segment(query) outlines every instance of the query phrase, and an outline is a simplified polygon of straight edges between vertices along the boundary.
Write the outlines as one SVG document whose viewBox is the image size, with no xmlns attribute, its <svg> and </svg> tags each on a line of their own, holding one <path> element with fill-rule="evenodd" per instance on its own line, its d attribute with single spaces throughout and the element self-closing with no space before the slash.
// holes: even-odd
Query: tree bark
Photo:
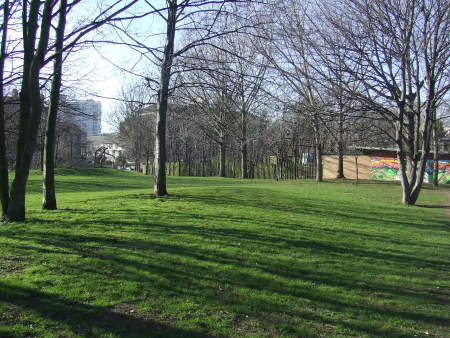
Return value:
<svg viewBox="0 0 450 338">
<path fill-rule="evenodd" d="M 316 181 L 318 182 L 322 182 L 323 178 L 323 173 L 322 154 L 321 143 L 316 143 L 315 147 L 316 153 Z"/>
<path fill-rule="evenodd" d="M 0 51 L 0 200 L 1 202 L 0 219 L 7 213 L 9 200 L 9 184 L 8 163 L 6 155 L 5 125 L 5 111 L 4 88 L 4 69 L 6 57 L 6 46 L 8 34 L 9 8 L 9 1 L 5 0 L 3 11 L 3 26 Z"/>
<path fill-rule="evenodd" d="M 43 167 L 43 199 L 42 208 L 48 210 L 57 210 L 57 205 L 55 187 L 55 176 L 54 172 L 55 166 L 55 154 L 56 128 L 57 116 L 59 108 L 61 83 L 62 83 L 62 75 L 63 53 L 62 53 L 66 20 L 67 0 L 61 0 L 60 4 L 59 21 L 56 34 L 55 50 L 56 54 L 54 63 L 53 76 L 50 97 L 50 102 L 47 119 L 44 144 Z"/>
<path fill-rule="evenodd" d="M 433 173 L 432 180 L 433 186 L 437 187 L 439 183 L 439 139 L 437 131 L 437 124 L 435 119 L 434 123 L 433 136 L 434 160 L 433 167 Z"/>
<path fill-rule="evenodd" d="M 25 198 L 26 186 L 29 174 L 30 167 L 36 144 L 40 120 L 43 109 L 40 94 L 40 71 L 43 65 L 45 54 L 47 50 L 52 16 L 52 0 L 45 0 L 44 7 L 41 17 L 41 23 L 39 26 L 39 9 L 41 4 L 40 0 L 31 0 L 28 21 L 24 11 L 23 21 L 24 29 L 24 45 L 23 76 L 20 97 L 20 109 L 19 132 L 16 161 L 15 177 L 12 183 L 11 188 L 8 210 L 6 217 L 8 221 L 25 221 Z M 36 35 L 40 28 L 39 45 L 35 49 Z"/>
<path fill-rule="evenodd" d="M 174 44 L 176 27 L 177 13 L 177 0 L 174 0 L 171 4 L 168 10 L 166 41 L 164 52 L 163 62 L 161 67 L 160 84 L 158 99 L 158 109 L 156 123 L 155 154 L 155 175 L 154 192 L 156 196 L 162 196 L 167 195 L 166 178 L 166 119 L 168 107 L 169 86 L 171 74 L 171 69 L 173 60 Z"/>
<path fill-rule="evenodd" d="M 241 129 L 242 133 L 241 137 L 241 178 L 246 179 L 248 178 L 248 163 L 247 130 L 247 113 L 245 109 L 243 109 L 241 113 Z"/>
<path fill-rule="evenodd" d="M 220 148 L 220 152 L 219 171 L 219 176 L 222 177 L 226 177 L 226 144 L 224 140 L 219 144 Z"/>
<path fill-rule="evenodd" d="M 338 165 L 336 179 L 341 179 L 345 178 L 344 171 L 344 142 L 343 138 L 344 138 L 343 118 L 343 114 L 342 107 L 339 116 L 338 139 L 337 143 L 338 147 Z"/>
<path fill-rule="evenodd" d="M 338 144 L 338 165 L 336 179 L 341 179 L 345 178 L 344 171 L 344 148 L 342 142 L 339 141 Z"/>
</svg>

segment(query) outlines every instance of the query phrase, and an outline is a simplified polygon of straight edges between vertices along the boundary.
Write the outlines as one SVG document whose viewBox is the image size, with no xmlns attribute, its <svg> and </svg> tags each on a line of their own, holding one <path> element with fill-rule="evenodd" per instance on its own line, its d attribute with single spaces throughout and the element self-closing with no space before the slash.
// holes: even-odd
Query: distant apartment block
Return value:
<svg viewBox="0 0 450 338">
<path fill-rule="evenodd" d="M 97 136 L 101 135 L 101 122 L 102 114 L 101 103 L 97 101 L 91 100 L 74 100 L 66 103 L 64 110 L 63 108 L 65 117 L 77 125 L 82 131 L 86 133 L 86 136 Z"/>
</svg>

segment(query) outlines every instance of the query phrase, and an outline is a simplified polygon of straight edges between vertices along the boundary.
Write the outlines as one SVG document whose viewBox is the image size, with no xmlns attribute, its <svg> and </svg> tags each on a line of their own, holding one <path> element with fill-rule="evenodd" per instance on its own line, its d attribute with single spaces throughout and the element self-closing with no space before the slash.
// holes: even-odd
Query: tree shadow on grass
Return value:
<svg viewBox="0 0 450 338">
<path fill-rule="evenodd" d="M 39 227 L 20 232 L 6 229 L 1 231 L 0 235 L 14 240 L 5 243 L 13 250 L 29 252 L 52 259 L 52 254 L 77 254 L 81 260 L 64 261 L 66 270 L 62 273 L 100 281 L 105 278 L 105 271 L 97 269 L 102 266 L 111 267 L 110 279 L 120 287 L 120 282 L 134 282 L 143 289 L 152 288 L 161 294 L 171 298 L 188 297 L 194 301 L 226 309 L 233 306 L 240 315 L 249 314 L 271 327 L 278 324 L 266 321 L 268 316 L 275 314 L 287 322 L 297 317 L 310 321 L 343 327 L 357 334 L 376 336 L 403 336 L 402 331 L 391 328 L 387 330 L 380 327 L 382 319 L 415 321 L 420 325 L 448 326 L 450 321 L 430 311 L 409 309 L 408 304 L 424 304 L 427 300 L 438 307 L 443 305 L 442 293 L 435 295 L 424 287 L 412 288 L 359 277 L 357 268 L 353 268 L 351 275 L 346 275 L 345 263 L 357 264 L 357 260 L 373 260 L 365 267 L 372 269 L 374 273 L 383 274 L 383 264 L 402 266 L 395 271 L 396 277 L 413 268 L 422 267 L 430 270 L 417 271 L 417 277 L 423 277 L 431 271 L 448 271 L 449 264 L 433 256 L 413 255 L 392 249 L 379 250 L 345 242 L 333 243 L 327 240 L 297 236 L 289 238 L 292 232 L 280 232 L 283 222 L 268 222 L 261 227 L 263 219 L 242 215 L 229 223 L 232 227 L 219 226 L 228 218 L 216 211 L 223 207 L 242 206 L 263 209 L 270 212 L 286 212 L 300 217 L 307 214 L 326 214 L 330 218 L 367 220 L 381 226 L 379 214 L 382 210 L 376 209 L 371 212 L 356 208 L 355 215 L 348 214 L 345 206 L 310 199 L 297 199 L 298 205 L 286 204 L 288 197 L 273 201 L 262 198 L 267 192 L 261 190 L 258 196 L 201 196 L 193 194 L 179 194 L 166 199 L 192 202 L 213 207 L 209 213 L 200 215 L 187 210 L 162 212 L 176 222 L 164 224 L 146 221 L 142 211 L 132 209 L 100 210 L 95 220 L 69 220 L 60 228 L 81 226 L 88 231 L 83 234 L 54 232 L 55 222 L 35 219 L 29 221 Z M 155 336 L 162 332 L 167 336 L 201 336 L 200 331 L 186 331 L 155 323 L 150 319 L 133 317 L 126 314 L 117 315 L 114 309 L 68 302 L 60 296 L 49 295 L 50 300 L 46 303 L 47 294 L 13 287 L 11 291 L 0 285 L 0 299 L 31 308 L 63 324 L 67 322 L 73 330 L 78 330 L 78 321 L 67 317 L 73 311 L 80 322 L 88 325 L 87 335 L 94 335 L 99 331 L 123 336 L 121 322 L 134 328 L 126 330 L 139 336 L 139 330 L 151 330 L 154 324 L 158 327 Z M 307 255 L 317 256 L 337 264 L 334 272 L 304 267 L 291 261 L 284 261 L 276 255 L 280 253 L 303 252 Z M 347 293 L 355 296 L 355 289 L 366 300 L 371 293 L 382 293 L 395 300 L 407 299 L 406 305 L 385 307 L 372 301 L 367 303 L 347 297 Z M 394 208 L 387 211 L 392 226 L 404 230 L 415 228 L 423 230 L 428 229 L 423 223 L 402 221 Z M 282 303 L 285 298 L 311 301 L 311 308 L 318 307 L 326 310 L 322 313 L 308 311 L 309 304 L 302 308 Z M 362 312 L 379 319 L 371 323 L 363 323 L 340 316 L 340 312 L 349 312 L 356 317 Z M 319 288 L 288 284 L 297 280 L 342 290 L 342 295 Z M 183 219 L 192 219 L 196 216 L 213 224 L 204 226 L 183 223 Z M 223 250 L 206 246 L 207 240 L 213 240 L 222 246 Z M 292 230 L 306 230 L 306 225 L 289 223 Z M 107 322 L 110 315 L 114 319 L 109 332 L 102 323 Z M 432 230 L 444 230 L 440 223 L 433 221 Z M 251 257 L 256 247 L 258 256 L 256 263 Z M 111 235 L 107 232 L 120 226 L 120 231 Z M 345 236 L 345 228 L 336 228 L 337 232 Z M 355 236 L 363 239 L 365 234 L 360 230 Z M 236 292 L 243 289 L 253 290 L 245 294 Z M 66 210 L 62 212 L 78 213 L 83 210 Z M 38 298 L 38 303 L 29 302 L 28 298 Z M 197 239 L 195 245 L 191 245 L 192 235 Z M 129 220 L 141 216 L 142 222 Z M 273 295 L 275 300 L 266 299 L 268 294 Z M 320 230 L 310 227 L 311 232 Z M 246 227 L 247 223 L 255 228 Z"/>
<path fill-rule="evenodd" d="M 378 225 L 385 224 L 391 224 L 403 228 L 415 228 L 421 230 L 436 230 L 450 232 L 450 224 L 445 220 L 438 219 L 433 220 L 433 224 L 426 224 L 412 221 L 409 217 L 405 219 L 406 215 L 400 212 L 398 208 L 377 207 L 375 206 L 369 209 L 356 205 L 349 207 L 342 203 L 304 198 L 299 198 L 296 207 L 291 204 L 286 204 L 286 197 L 278 199 L 271 199 L 263 198 L 264 189 L 260 189 L 261 198 L 257 198 L 246 196 L 233 197 L 228 195 L 224 196 L 210 196 L 196 195 L 187 193 L 172 195 L 167 199 L 178 199 L 183 201 L 198 202 L 205 205 L 224 206 L 241 206 L 257 208 L 264 210 L 273 210 L 273 211 L 299 215 L 326 215 L 330 220 L 335 219 L 347 222 L 362 221 L 374 223 Z M 266 193 L 268 197 L 273 191 L 267 190 Z"/>
<path fill-rule="evenodd" d="M 122 313 L 118 309 L 96 306 L 75 302 L 56 295 L 42 292 L 37 290 L 0 282 L 0 301 L 12 304 L 25 310 L 39 313 L 44 318 L 61 323 L 64 327 L 68 326 L 74 333 L 89 337 L 112 334 L 118 337 L 207 337 L 209 336 L 197 331 L 176 328 L 166 324 L 159 323 L 137 313 Z M 31 327 L 27 335 L 33 336 L 33 331 Z"/>
<path fill-rule="evenodd" d="M 440 209 L 449 209 L 450 211 L 450 205 L 422 205 L 420 204 L 415 206 L 423 208 Z"/>
<path fill-rule="evenodd" d="M 328 273 L 307 269 L 281 261 L 272 257 L 267 257 L 256 266 L 246 259 L 245 256 L 224 251 L 178 244 L 161 243 L 147 239 L 127 239 L 123 238 L 116 240 L 99 236 L 83 236 L 60 234 L 49 234 L 45 236 L 40 232 L 17 235 L 23 241 L 31 241 L 30 245 L 14 248 L 20 250 L 34 250 L 42 254 L 61 253 L 77 254 L 89 258 L 98 260 L 98 264 L 115 267 L 119 271 L 124 271 L 123 275 L 111 277 L 139 283 L 144 287 L 156 287 L 159 291 L 170 297 L 190 296 L 211 304 L 234 305 L 242 309 L 242 313 L 250 313 L 255 316 L 261 314 L 293 312 L 304 317 L 335 325 L 343 325 L 354 330 L 375 335 L 383 335 L 387 332 L 375 327 L 363 327 L 351 322 L 341 323 L 336 319 L 304 313 L 298 313 L 280 303 L 269 302 L 258 296 L 267 293 L 310 300 L 333 311 L 344 309 L 357 313 L 366 312 L 378 317 L 398 318 L 436 325 L 449 325 L 449 321 L 443 317 L 435 316 L 422 312 L 405 311 L 404 309 L 386 308 L 372 304 L 363 304 L 313 288 L 288 286 L 277 278 L 289 280 L 302 280 L 329 286 L 342 288 L 346 290 L 358 290 L 367 294 L 381 292 L 390 297 L 407 297 L 414 303 L 431 302 L 442 305 L 442 298 L 433 299 L 433 295 L 423 290 L 410 289 L 363 279 L 340 272 Z M 205 285 L 222 285 L 230 286 L 237 289 L 246 288 L 260 293 L 253 292 L 243 297 L 233 294 L 227 296 L 221 291 L 214 294 L 205 292 Z M 249 242 L 261 242 L 273 243 L 273 238 L 269 236 L 250 236 L 231 231 L 226 233 L 204 233 L 211 238 L 217 236 L 228 236 L 233 243 L 236 237 L 242 240 L 247 236 Z M 87 273 L 96 278 L 104 278 L 103 272 L 96 270 L 95 266 L 80 263 L 66 268 L 71 269 L 71 274 Z M 100 252 L 81 246 L 87 242 L 99 243 L 102 248 L 109 249 L 108 253 Z M 206 262 L 216 265 L 235 267 L 224 275 L 220 268 L 215 272 Z M 165 261 L 153 260 L 148 262 L 149 251 L 152 255 L 163 252 Z M 164 278 L 164 282 L 148 278 L 151 276 L 160 276 Z M 46 245 L 46 248 L 34 246 L 35 242 Z M 254 270 L 263 271 L 263 275 L 250 273 Z M 324 248 L 324 252 L 337 250 L 330 247 Z M 188 227 L 187 232 L 202 231 Z M 133 258 L 126 257 L 132 249 Z M 289 246 L 295 245 L 291 242 Z"/>
</svg>

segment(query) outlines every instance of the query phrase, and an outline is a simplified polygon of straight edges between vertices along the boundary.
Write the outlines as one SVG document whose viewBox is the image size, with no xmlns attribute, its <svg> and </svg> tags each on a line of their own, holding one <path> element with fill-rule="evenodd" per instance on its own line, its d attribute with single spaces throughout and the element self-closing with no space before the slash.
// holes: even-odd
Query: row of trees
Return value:
<svg viewBox="0 0 450 338">
<path fill-rule="evenodd" d="M 339 168 L 337 177 L 343 177 L 343 157 L 346 143 L 350 141 L 358 144 L 395 145 L 398 150 L 404 204 L 414 204 L 418 198 L 431 148 L 431 137 L 439 125 L 439 109 L 448 100 L 450 44 L 449 2 L 444 0 L 372 1 L 365 0 L 329 1 L 311 3 L 295 0 L 285 0 L 250 6 L 253 16 L 247 17 L 242 9 L 245 22 L 233 16 L 219 23 L 218 27 L 239 27 L 239 29 L 217 37 L 213 42 L 192 50 L 172 65 L 175 76 L 172 82 L 171 102 L 189 112 L 180 117 L 178 122 L 186 126 L 186 120 L 191 122 L 189 135 L 203 135 L 219 148 L 220 168 L 224 168 L 226 148 L 231 146 L 233 138 L 240 148 L 242 178 L 248 177 L 248 117 L 265 119 L 267 126 L 285 120 L 290 111 L 291 121 L 301 121 L 308 131 L 290 137 L 307 139 L 315 148 L 317 164 L 317 179 L 321 180 L 321 155 L 325 145 L 332 142 L 339 156 Z M 156 151 L 153 155 L 158 163 L 155 190 L 156 195 L 166 194 L 162 168 L 166 160 L 158 162 L 160 152 Z M 283 144 L 283 137 L 279 134 L 276 143 Z M 219 169 L 219 175 L 224 176 L 224 169 Z M 198 41 L 195 33 L 191 40 Z"/>
<path fill-rule="evenodd" d="M 153 61 L 159 68 L 159 78 L 155 79 L 143 73 L 139 74 L 147 79 L 151 91 L 152 85 L 157 85 L 158 107 L 156 141 L 156 172 L 155 191 L 157 195 L 165 195 L 165 137 L 167 106 L 169 97 L 173 60 L 193 48 L 198 47 L 217 36 L 225 34 L 214 29 L 216 20 L 223 15 L 228 15 L 227 4 L 237 4 L 247 1 L 233 0 L 214 1 L 172 0 L 162 1 L 157 5 L 151 2 L 142 3 L 136 0 L 122 1 L 81 2 L 80 0 L 68 1 L 13 0 L 4 2 L 1 8 L 2 13 L 0 69 L 2 86 L 0 104 L 4 107 L 5 85 L 20 87 L 19 105 L 20 106 L 15 171 L 15 176 L 9 187 L 8 167 L 5 149 L 4 112 L 0 112 L 0 158 L 2 218 L 11 221 L 23 221 L 25 217 L 25 195 L 30 166 L 36 146 L 37 134 L 44 110 L 43 98 L 48 97 L 48 111 L 46 120 L 43 191 L 43 209 L 56 209 L 56 199 L 54 185 L 54 161 L 56 125 L 62 82 L 63 65 L 71 55 L 87 45 L 107 43 L 127 46 L 142 54 L 145 59 Z M 162 48 L 152 45 L 153 41 L 136 39 L 130 31 L 123 28 L 135 22 L 139 25 L 150 17 L 157 17 L 165 23 L 164 35 L 166 39 Z M 181 30 L 195 30 L 198 39 L 183 45 L 177 50 L 175 44 L 175 32 Z M 119 37 L 113 41 L 102 35 L 96 37 L 90 34 L 107 25 L 113 28 Z M 153 35 L 152 31 L 145 36 Z"/>
<path fill-rule="evenodd" d="M 448 97 L 449 84 L 450 4 L 445 0 L 354 0 L 311 2 L 296 0 L 271 1 L 217 0 L 166 0 L 159 3 L 131 1 L 102 2 L 95 6 L 79 0 L 67 1 L 14 0 L 4 2 L 2 9 L 0 72 L 1 80 L 0 107 L 0 186 L 3 218 L 21 222 L 25 217 L 25 198 L 26 184 L 44 107 L 43 100 L 47 97 L 43 208 L 56 209 L 54 183 L 55 131 L 65 62 L 85 44 L 112 43 L 122 48 L 126 47 L 143 62 L 140 67 L 118 66 L 142 80 L 144 95 L 128 94 L 124 109 L 138 115 L 151 102 L 156 102 L 155 129 L 138 122 L 140 128 L 122 126 L 139 139 L 155 139 L 136 151 L 136 156 L 154 156 L 155 193 L 158 197 L 166 194 L 167 114 L 170 105 L 181 107 L 180 127 L 195 126 L 189 132 L 204 136 L 218 147 L 221 160 L 219 175 L 224 175 L 226 151 L 232 139 L 239 147 L 242 177 L 248 177 L 248 148 L 258 132 L 250 121 L 265 121 L 266 130 L 281 128 L 280 137 L 273 141 L 281 147 L 290 139 L 308 138 L 315 149 L 319 181 L 322 149 L 327 140 L 333 139 L 341 159 L 339 177 L 343 174 L 342 159 L 347 138 L 370 138 L 368 130 L 379 129 L 397 146 L 402 175 L 403 203 L 414 205 L 421 189 L 433 128 L 436 124 L 439 108 Z M 10 187 L 5 150 L 4 87 L 20 83 L 20 106 L 15 175 Z M 141 32 L 149 16 L 160 23 L 156 32 Z M 110 38 L 96 38 L 92 33 L 107 25 L 113 33 Z M 155 36 L 164 36 L 161 46 Z"/>
</svg>

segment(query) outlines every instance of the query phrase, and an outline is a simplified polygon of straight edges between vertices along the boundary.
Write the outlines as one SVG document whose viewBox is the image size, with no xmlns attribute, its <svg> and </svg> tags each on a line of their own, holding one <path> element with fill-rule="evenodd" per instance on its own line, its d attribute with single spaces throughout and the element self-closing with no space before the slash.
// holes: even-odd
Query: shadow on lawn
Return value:
<svg viewBox="0 0 450 338">
<path fill-rule="evenodd" d="M 121 337 L 209 337 L 197 331 L 184 330 L 173 327 L 142 317 L 137 314 L 131 314 L 121 313 L 114 309 L 74 302 L 54 295 L 27 288 L 0 282 L 0 301 L 14 304 L 16 307 L 29 310 L 40 313 L 43 317 L 55 321 L 60 322 L 65 326 L 69 326 L 74 333 L 89 337 L 98 336 L 106 333 Z M 30 329 L 26 336 L 33 336 L 33 329 Z M 22 333 L 18 336 L 22 337 Z"/>
<path fill-rule="evenodd" d="M 439 209 L 450 209 L 450 205 L 415 205 L 418 207 L 426 208 Z"/>
<path fill-rule="evenodd" d="M 290 198 L 268 200 L 263 197 L 274 192 L 261 190 L 258 197 L 248 195 L 237 198 L 227 195 L 219 197 L 188 194 L 169 196 L 167 200 L 183 200 L 213 207 L 211 214 L 199 215 L 187 210 L 170 211 L 170 217 L 181 224 L 163 224 L 147 221 L 142 209 L 96 210 L 99 214 L 92 220 L 68 220 L 61 228 L 92 226 L 90 234 L 62 233 L 53 232 L 55 224 L 51 221 L 30 219 L 30 223 L 39 225 L 39 231 L 35 228 L 21 232 L 5 229 L 0 232 L 0 236 L 10 239 L 4 244 L 17 252 L 31 252 L 43 258 L 54 259 L 51 255 L 79 255 L 77 260 L 64 260 L 64 275 L 101 281 L 106 278 L 119 288 L 123 283 L 132 282 L 142 290 L 153 290 L 163 298 L 174 299 L 185 297 L 215 309 L 224 309 L 238 314 L 233 325 L 239 326 L 245 315 L 249 315 L 269 330 L 283 322 L 289 328 L 292 321 L 299 318 L 317 323 L 326 324 L 351 330 L 351 334 L 379 336 L 404 336 L 405 332 L 396 328 L 383 329 L 383 322 L 391 320 L 415 322 L 420 326 L 450 326 L 449 320 L 430 311 L 419 309 L 422 304 L 442 307 L 448 302 L 448 294 L 424 287 L 403 287 L 387 281 L 368 279 L 363 269 L 371 269 L 373 275 L 392 274 L 395 280 L 402 277 L 421 278 L 433 271 L 448 271 L 450 263 L 436 258 L 416 255 L 391 248 L 379 251 L 365 247 L 357 241 L 370 240 L 400 245 L 402 241 L 377 235 L 364 233 L 364 229 L 323 229 L 301 224 L 268 221 L 244 215 L 232 221 L 233 228 L 218 226 L 228 218 L 214 212 L 221 207 L 245 206 L 276 212 L 287 212 L 297 216 L 324 213 L 342 221 L 353 218 L 379 225 L 387 220 L 394 227 L 406 232 L 411 229 L 448 231 L 448 224 L 436 220 L 430 227 L 418 222 L 403 222 L 397 209 L 369 210 L 354 208 L 352 213 L 343 205 L 305 199 L 298 200 L 298 205 L 284 203 Z M 116 312 L 112 309 L 67 301 L 61 297 L 33 290 L 0 283 L 0 299 L 39 312 L 43 316 L 70 326 L 76 332 L 86 330 L 86 335 L 94 335 L 93 329 L 121 336 L 151 332 L 149 336 L 200 337 L 203 330 L 193 331 L 179 329 L 147 319 Z M 336 264 L 332 271 L 281 258 L 295 252 L 304 252 L 314 257 L 320 256 L 329 267 Z M 317 239 L 318 234 L 354 236 L 353 241 L 336 244 L 325 238 Z M 215 224 L 211 226 L 197 226 L 181 222 L 195 217 Z M 302 235 L 316 232 L 316 239 L 306 236 L 292 236 L 294 231 L 300 231 Z M 423 252 L 431 252 L 434 247 L 423 244 Z M 253 231 L 246 224 L 264 226 Z M 61 212 L 80 213 L 85 211 L 69 209 Z M 385 305 L 377 297 L 394 301 Z M 140 216 L 144 221 L 129 221 Z M 379 215 L 383 211 L 387 214 L 384 220 Z M 341 316 L 342 312 L 351 312 L 349 316 Z M 348 273 L 347 264 L 354 265 Z M 366 320 L 359 320 L 359 316 L 365 316 Z M 110 234 L 117 227 L 120 231 Z M 125 219 L 119 223 L 113 219 Z"/>
<path fill-rule="evenodd" d="M 448 319 L 423 312 L 406 311 L 400 308 L 369 303 L 365 304 L 313 286 L 303 287 L 288 285 L 287 281 L 299 280 L 349 291 L 367 294 L 382 293 L 388 300 L 406 296 L 414 304 L 424 303 L 445 304 L 442 295 L 414 288 L 409 289 L 368 280 L 337 270 L 331 273 L 308 269 L 267 255 L 263 259 L 258 256 L 259 266 L 249 259 L 245 245 L 253 243 L 280 246 L 272 236 L 256 235 L 242 230 L 208 229 L 181 226 L 174 231 L 180 238 L 187 233 L 202 234 L 205 238 L 224 239 L 232 243 L 239 239 L 243 246 L 233 251 L 217 250 L 177 243 L 170 244 L 158 242 L 157 238 L 165 233 L 166 225 L 149 224 L 152 234 L 146 239 L 131 239 L 114 237 L 59 234 L 45 234 L 38 232 L 29 232 L 25 234 L 12 234 L 3 232 L 4 236 L 11 237 L 30 243 L 16 246 L 16 250 L 35 251 L 41 254 L 78 254 L 81 261 L 74 264 L 65 264 L 65 274 L 87 276 L 94 280 L 105 279 L 104 271 L 98 270 L 97 266 L 109 266 L 114 272 L 105 278 L 115 279 L 120 286 L 121 281 L 138 283 L 142 289 L 156 288 L 162 297 L 191 297 L 195 302 L 206 303 L 221 308 L 238 307 L 242 315 L 248 314 L 262 321 L 276 312 L 279 316 L 296 317 L 327 324 L 344 326 L 357 332 L 374 335 L 396 334 L 401 336 L 401 332 L 391 328 L 387 331 L 380 328 L 376 321 L 367 323 L 363 326 L 356 321 L 342 321 L 338 318 L 286 306 L 283 301 L 268 300 L 263 295 L 270 293 L 280 297 L 297 298 L 300 302 L 306 299 L 333 312 L 350 311 L 356 316 L 362 313 L 380 320 L 391 318 L 413 321 L 427 325 L 450 325 Z M 94 323 L 110 316 L 113 322 L 111 328 L 100 326 L 106 332 L 121 333 L 116 325 L 136 325 L 136 330 L 158 324 L 111 313 L 108 309 L 70 303 L 57 298 L 27 305 L 46 315 L 49 310 L 51 319 L 62 320 L 57 314 L 74 311 L 81 318 L 78 322 L 90 321 L 88 315 L 92 317 Z M 330 246 L 318 246 L 314 242 L 309 246 L 323 252 L 325 256 L 354 253 L 358 250 L 346 250 Z M 1 294 L 0 299 L 11 301 L 22 306 L 23 299 L 36 297 L 17 297 L 19 291 L 0 288 Z M 397 257 L 389 255 L 384 257 L 378 255 L 373 258 L 400 264 L 415 264 L 415 261 L 403 262 Z M 283 244 L 292 247 L 306 247 L 306 241 L 293 241 Z M 251 289 L 251 293 L 243 295 L 235 291 L 242 288 Z M 169 328 L 163 327 L 159 329 L 182 337 L 183 332 L 171 332 Z M 149 262 L 147 257 L 163 254 L 164 260 L 154 259 Z M 220 266 L 230 266 L 234 269 L 224 271 Z M 94 247 L 85 247 L 84 243 L 95 243 Z M 89 263 L 82 263 L 86 257 Z M 263 247 L 260 254 L 265 253 Z M 162 280 L 154 277 L 161 276 Z"/>
<path fill-rule="evenodd" d="M 347 222 L 360 221 L 370 222 L 377 225 L 393 224 L 403 228 L 414 228 L 428 231 L 429 229 L 450 232 L 450 223 L 446 220 L 433 220 L 433 224 L 426 224 L 414 222 L 409 219 L 405 221 L 405 213 L 399 213 L 399 208 L 389 208 L 385 206 L 381 207 L 359 208 L 356 204 L 349 208 L 339 202 L 333 202 L 301 198 L 296 205 L 281 203 L 279 201 L 287 200 L 279 196 L 276 198 L 270 198 L 274 191 L 268 190 L 264 193 L 260 194 L 260 198 L 250 198 L 250 195 L 246 196 L 245 201 L 242 200 L 242 191 L 240 197 L 222 196 L 207 196 L 187 194 L 179 195 L 171 195 L 166 199 L 179 199 L 185 201 L 198 202 L 206 205 L 223 206 L 239 206 L 243 204 L 247 207 L 259 208 L 263 210 L 269 210 L 300 215 L 316 214 L 317 215 L 324 214 L 331 218 Z"/>
</svg>

